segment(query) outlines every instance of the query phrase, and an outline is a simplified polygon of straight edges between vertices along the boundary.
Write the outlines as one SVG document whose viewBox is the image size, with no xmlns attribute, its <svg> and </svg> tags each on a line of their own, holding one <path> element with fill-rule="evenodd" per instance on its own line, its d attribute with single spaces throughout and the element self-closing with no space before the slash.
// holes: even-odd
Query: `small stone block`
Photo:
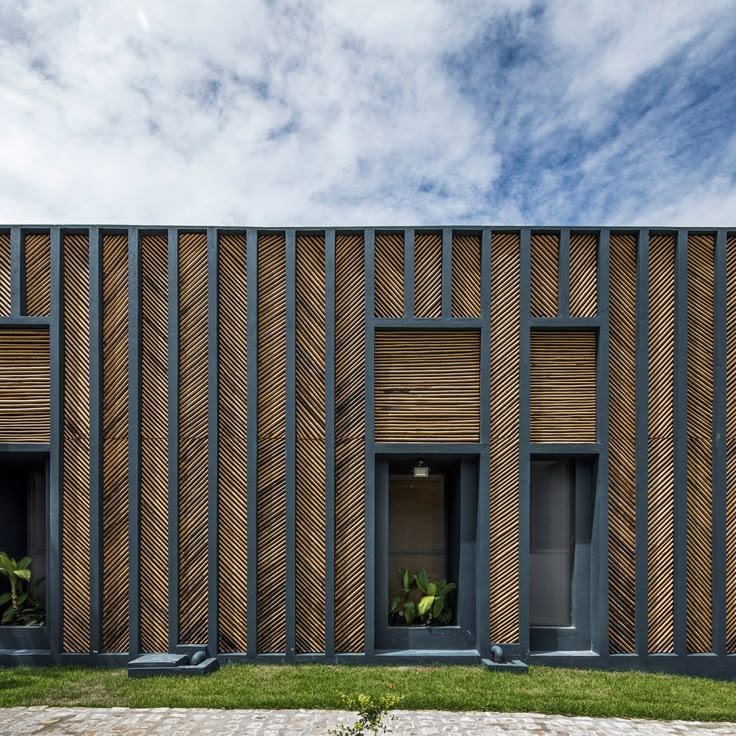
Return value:
<svg viewBox="0 0 736 736">
<path fill-rule="evenodd" d="M 482 659 L 481 663 L 484 668 L 489 671 L 494 671 L 509 672 L 517 674 L 528 674 L 528 664 L 519 660 L 513 660 L 506 662 L 497 662 L 487 659 Z"/>
<path fill-rule="evenodd" d="M 187 655 L 183 654 L 157 653 L 151 653 L 142 655 L 128 663 L 128 667 L 136 669 L 141 668 L 152 668 L 175 667 L 188 664 L 189 661 Z"/>
<path fill-rule="evenodd" d="M 218 669 L 219 664 L 216 658 L 208 658 L 198 665 L 167 666 L 129 667 L 128 672 L 128 677 L 133 678 L 162 676 L 204 676 Z"/>
</svg>

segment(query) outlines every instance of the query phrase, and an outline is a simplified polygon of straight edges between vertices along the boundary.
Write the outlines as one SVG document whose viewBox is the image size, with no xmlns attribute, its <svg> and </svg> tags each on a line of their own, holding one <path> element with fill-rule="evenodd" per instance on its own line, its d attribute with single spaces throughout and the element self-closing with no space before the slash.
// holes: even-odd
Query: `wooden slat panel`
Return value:
<svg viewBox="0 0 736 736">
<path fill-rule="evenodd" d="M 614 653 L 630 653 L 635 651 L 635 419 L 635 391 L 636 385 L 635 352 L 637 244 L 634 235 L 612 234 L 610 242 L 609 371 L 609 521 L 608 525 L 609 545 L 609 652 Z"/>
<path fill-rule="evenodd" d="M 50 236 L 46 234 L 27 234 L 24 242 L 25 250 L 25 266 L 26 314 L 32 316 L 50 316 Z"/>
<path fill-rule="evenodd" d="M 490 527 L 489 531 L 490 597 L 490 639 L 494 642 L 514 643 L 519 641 L 519 516 L 520 426 L 520 342 L 521 338 L 520 247 L 519 235 L 514 234 L 493 235 L 491 252 L 490 391 L 490 454 L 489 479 Z"/>
<path fill-rule="evenodd" d="M 129 646 L 128 627 L 128 584 L 129 566 L 128 543 L 128 447 L 127 442 L 128 420 L 128 244 L 126 235 L 104 235 L 102 255 L 103 265 L 103 355 L 103 404 L 102 408 L 103 438 L 102 458 L 103 476 L 103 650 L 113 652 L 126 652 Z"/>
<path fill-rule="evenodd" d="M 63 425 L 64 429 L 62 507 L 63 650 L 69 652 L 89 652 L 91 647 L 90 632 L 91 593 L 90 588 L 90 442 L 89 339 L 89 253 L 87 237 L 67 234 L 63 240 L 64 277 L 63 296 L 64 345 L 63 358 L 64 372 Z"/>
<path fill-rule="evenodd" d="M 452 249 L 452 317 L 457 318 L 480 318 L 481 302 L 481 244 L 479 235 L 453 234 Z"/>
<path fill-rule="evenodd" d="M 168 650 L 168 576 L 169 564 L 167 547 L 168 513 L 168 240 L 165 235 L 144 235 L 141 242 L 142 280 L 141 437 L 140 545 L 141 646 L 145 652 L 163 652 Z"/>
<path fill-rule="evenodd" d="M 285 239 L 281 233 L 264 233 L 258 239 L 258 434 L 257 543 L 258 550 L 257 571 L 258 590 L 257 629 L 257 647 L 259 652 L 284 652 L 286 645 L 285 617 L 286 613 L 286 528 L 285 524 L 286 502 L 285 441 L 286 401 L 286 304 Z"/>
<path fill-rule="evenodd" d="M 531 236 L 531 272 L 530 311 L 532 317 L 552 317 L 557 315 L 558 309 L 558 276 L 559 236 L 555 234 L 544 234 L 538 233 Z"/>
<path fill-rule="evenodd" d="M 552 442 L 593 443 L 596 439 L 596 333 L 591 331 L 555 332 L 536 331 L 531 333 L 530 398 L 530 440 L 535 443 Z"/>
<path fill-rule="evenodd" d="M 595 315 L 597 310 L 597 235 L 573 233 L 570 238 L 570 315 L 574 317 L 590 317 Z"/>
<path fill-rule="evenodd" d="M 0 316 L 9 316 L 11 312 L 11 247 L 9 235 L 0 232 Z"/>
<path fill-rule="evenodd" d="M 222 234 L 219 241 L 218 264 L 218 317 L 219 321 L 218 406 L 218 587 L 219 591 L 218 612 L 219 650 L 223 652 L 245 652 L 247 647 L 247 545 L 248 541 L 247 474 L 247 436 L 248 430 L 247 407 L 247 274 L 246 241 L 243 235 Z"/>
<path fill-rule="evenodd" d="M 727 431 L 727 520 L 726 541 L 727 545 L 726 562 L 726 588 L 727 598 L 726 621 L 726 649 L 729 654 L 736 654 L 736 235 L 732 234 L 727 239 Z"/>
<path fill-rule="evenodd" d="M 323 652 L 325 647 L 325 494 L 326 470 L 325 445 L 325 245 L 323 236 L 299 236 L 296 245 L 296 496 L 296 646 L 298 652 Z"/>
<path fill-rule="evenodd" d="M 181 643 L 204 644 L 207 640 L 207 586 L 203 584 L 207 577 L 207 509 L 208 487 L 207 438 L 208 417 L 207 314 L 207 238 L 205 233 L 188 233 L 179 235 L 179 393 L 179 520 L 179 639 Z"/>
<path fill-rule="evenodd" d="M 379 318 L 395 318 L 402 317 L 404 313 L 404 241 L 403 234 L 395 233 L 378 233 L 375 238 L 375 316 Z"/>
<path fill-rule="evenodd" d="M 364 577 L 365 507 L 365 453 L 363 436 L 365 431 L 365 274 L 363 237 L 356 235 L 338 235 L 336 239 L 335 310 L 335 505 L 335 648 L 337 652 L 362 652 L 364 647 L 364 587 L 355 583 Z"/>
<path fill-rule="evenodd" d="M 714 236 L 691 234 L 688 240 L 688 293 L 687 428 L 688 444 L 687 467 L 687 652 L 711 652 L 713 648 L 712 627 L 712 458 L 714 355 Z"/>
<path fill-rule="evenodd" d="M 50 408 L 49 335 L 47 330 L 33 330 L 3 327 L 0 331 L 0 443 L 49 443 L 50 434 Z"/>
<path fill-rule="evenodd" d="M 375 438 L 377 442 L 479 442 L 480 406 L 480 333 L 476 331 L 434 331 L 419 331 L 377 332 L 375 339 Z"/>
<path fill-rule="evenodd" d="M 414 249 L 414 289 L 415 297 L 414 316 L 421 318 L 441 318 L 442 302 L 442 233 L 416 233 Z"/>
<path fill-rule="evenodd" d="M 656 653 L 674 653 L 674 439 L 673 426 L 674 386 L 675 240 L 674 235 L 659 235 L 650 237 L 648 290 L 649 306 L 648 387 L 648 599 L 648 651 Z"/>
</svg>

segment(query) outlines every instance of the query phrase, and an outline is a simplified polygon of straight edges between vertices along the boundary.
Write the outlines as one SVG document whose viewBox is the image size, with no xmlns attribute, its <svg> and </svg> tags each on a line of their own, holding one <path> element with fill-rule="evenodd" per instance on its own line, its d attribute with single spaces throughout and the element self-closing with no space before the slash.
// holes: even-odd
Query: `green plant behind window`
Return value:
<svg viewBox="0 0 736 736">
<path fill-rule="evenodd" d="M 447 605 L 446 599 L 449 593 L 456 589 L 456 585 L 443 579 L 431 580 L 424 568 L 413 574 L 407 568 L 400 568 L 399 575 L 402 590 L 401 594 L 394 596 L 389 603 L 389 621 L 391 625 L 449 625 L 453 618 L 453 609 Z"/>
<path fill-rule="evenodd" d="M 43 625 L 45 621 L 45 611 L 43 603 L 35 597 L 35 593 L 43 578 L 33 581 L 30 568 L 32 561 L 31 557 L 27 556 L 18 561 L 10 557 L 4 552 L 0 552 L 0 574 L 8 578 L 10 585 L 10 591 L 0 595 L 0 607 L 9 604 L 4 611 L 0 620 L 3 625 Z"/>
</svg>

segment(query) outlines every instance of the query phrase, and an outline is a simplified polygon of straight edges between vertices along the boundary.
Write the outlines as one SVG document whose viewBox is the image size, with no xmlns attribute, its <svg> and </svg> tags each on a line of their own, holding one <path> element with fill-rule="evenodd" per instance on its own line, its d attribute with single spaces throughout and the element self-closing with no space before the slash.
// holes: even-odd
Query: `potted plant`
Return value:
<svg viewBox="0 0 736 736">
<path fill-rule="evenodd" d="M 456 589 L 456 585 L 443 579 L 432 580 L 424 568 L 413 574 L 407 568 L 400 568 L 399 573 L 402 592 L 392 598 L 389 604 L 389 624 L 395 626 L 407 625 L 424 626 L 446 626 L 452 623 L 454 613 L 452 608 L 447 604 L 447 596 Z"/>
<path fill-rule="evenodd" d="M 32 558 L 28 555 L 17 561 L 4 552 L 0 552 L 0 574 L 8 579 L 10 590 L 0 596 L 0 649 L 48 649 L 48 636 L 45 624 L 45 608 L 43 602 L 35 594 L 43 578 L 33 580 L 31 570 Z"/>
</svg>

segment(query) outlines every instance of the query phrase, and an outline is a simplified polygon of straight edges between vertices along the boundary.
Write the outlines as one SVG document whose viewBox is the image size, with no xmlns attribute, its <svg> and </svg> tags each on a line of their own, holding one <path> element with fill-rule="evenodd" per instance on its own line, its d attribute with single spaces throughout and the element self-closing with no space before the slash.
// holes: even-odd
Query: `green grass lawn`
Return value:
<svg viewBox="0 0 736 736">
<path fill-rule="evenodd" d="M 341 708 L 341 693 L 379 695 L 390 692 L 403 697 L 399 708 L 412 709 L 513 711 L 576 715 L 736 721 L 736 683 L 668 675 L 570 670 L 533 666 L 528 676 L 483 671 L 480 667 L 368 667 L 312 665 L 282 666 L 231 665 L 205 678 L 157 678 L 128 680 L 126 671 L 71 667 L 57 668 L 20 668 L 0 670 L 0 707 L 24 705 L 245 708 Z"/>
</svg>

